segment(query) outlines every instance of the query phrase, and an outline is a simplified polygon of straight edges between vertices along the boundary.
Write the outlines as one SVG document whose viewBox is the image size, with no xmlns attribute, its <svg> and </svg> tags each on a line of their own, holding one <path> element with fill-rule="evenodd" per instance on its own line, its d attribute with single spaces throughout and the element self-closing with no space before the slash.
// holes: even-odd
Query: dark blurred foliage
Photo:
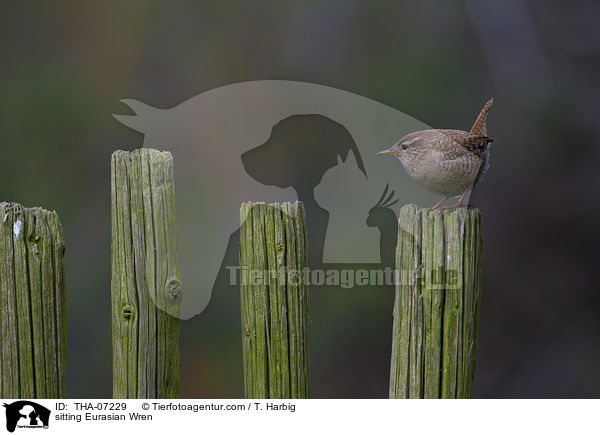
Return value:
<svg viewBox="0 0 600 435">
<path fill-rule="evenodd" d="M 484 212 L 484 278 L 475 397 L 600 397 L 600 313 L 598 170 L 600 147 L 600 35 L 597 27 L 600 5 L 597 1 L 481 0 L 413 2 L 340 0 L 330 1 L 78 2 L 3 2 L 0 8 L 0 177 L 0 199 L 58 210 L 67 240 L 68 327 L 68 396 L 73 397 L 107 397 L 111 395 L 109 158 L 112 150 L 139 148 L 143 137 L 116 122 L 109 114 L 124 112 L 118 99 L 135 98 L 167 109 L 205 90 L 235 82 L 268 78 L 313 82 L 344 89 L 385 103 L 439 128 L 467 128 L 484 101 L 492 95 L 497 100 L 487 126 L 494 139 L 490 171 L 471 199 Z M 311 294 L 313 397 L 386 397 L 393 293 L 388 290 L 337 290 Z M 243 395 L 238 295 L 233 291 L 216 294 L 206 312 L 182 325 L 182 395 L 186 397 L 233 397 Z"/>
</svg>

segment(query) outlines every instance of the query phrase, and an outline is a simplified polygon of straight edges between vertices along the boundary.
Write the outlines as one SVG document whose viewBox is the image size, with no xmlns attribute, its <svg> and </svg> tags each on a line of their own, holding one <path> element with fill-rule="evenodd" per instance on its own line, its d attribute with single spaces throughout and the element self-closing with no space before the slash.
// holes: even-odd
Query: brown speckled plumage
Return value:
<svg viewBox="0 0 600 435">
<path fill-rule="evenodd" d="M 488 166 L 489 150 L 489 145 L 493 140 L 487 136 L 486 120 L 494 99 L 490 99 L 484 106 L 470 131 L 443 129 L 433 129 L 414 132 L 403 137 L 390 149 L 381 152 L 378 154 L 393 154 L 397 156 L 410 176 L 428 190 L 446 196 L 435 208 L 449 197 L 462 194 L 457 206 L 462 205 L 462 201 L 468 192 L 480 181 Z"/>
</svg>

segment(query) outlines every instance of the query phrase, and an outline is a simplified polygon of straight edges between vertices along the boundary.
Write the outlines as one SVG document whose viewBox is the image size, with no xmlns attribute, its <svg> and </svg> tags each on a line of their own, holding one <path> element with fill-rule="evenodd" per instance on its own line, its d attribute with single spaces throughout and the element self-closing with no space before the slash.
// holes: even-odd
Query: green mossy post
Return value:
<svg viewBox="0 0 600 435">
<path fill-rule="evenodd" d="M 176 252 L 175 205 L 173 174 L 173 159 L 171 153 L 148 149 L 139 149 L 132 152 L 119 151 L 113 152 L 111 165 L 112 207 L 112 322 L 113 350 L 113 398 L 177 398 L 180 384 L 179 325 L 177 316 L 182 295 L 179 267 Z"/>
<path fill-rule="evenodd" d="M 3 202 L 0 206 L 0 323 L 1 327 L 0 398 L 45 398 L 49 399 L 64 398 L 66 343 L 65 296 L 64 277 L 64 242 L 61 224 L 56 213 L 39 208 L 25 208 L 18 204 Z"/>
<path fill-rule="evenodd" d="M 308 296 L 304 276 L 306 264 L 306 247 L 305 214 L 302 202 L 277 204 L 253 203 L 248 202 L 241 205 L 240 249 L 242 332 L 245 392 L 247 398 L 309 398 L 310 392 L 308 349 Z"/>
<path fill-rule="evenodd" d="M 389 394 L 390 398 L 471 398 L 477 345 L 478 316 L 480 297 L 481 217 L 478 209 L 462 208 L 453 211 L 424 209 L 411 204 L 401 208 L 399 219 L 399 234 L 396 255 L 396 267 L 399 271 L 396 285 Z"/>
</svg>

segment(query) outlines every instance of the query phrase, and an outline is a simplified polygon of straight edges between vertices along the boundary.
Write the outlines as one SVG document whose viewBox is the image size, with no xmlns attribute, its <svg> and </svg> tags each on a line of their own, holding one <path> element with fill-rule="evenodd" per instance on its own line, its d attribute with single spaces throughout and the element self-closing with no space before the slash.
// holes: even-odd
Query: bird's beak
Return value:
<svg viewBox="0 0 600 435">
<path fill-rule="evenodd" d="M 378 151 L 377 155 L 388 154 L 393 154 L 393 147 L 379 152 Z"/>
</svg>

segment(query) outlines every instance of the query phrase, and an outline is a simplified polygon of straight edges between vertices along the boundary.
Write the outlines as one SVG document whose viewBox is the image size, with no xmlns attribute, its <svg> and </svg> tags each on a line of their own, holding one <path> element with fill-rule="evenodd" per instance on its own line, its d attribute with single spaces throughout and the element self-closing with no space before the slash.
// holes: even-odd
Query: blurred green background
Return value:
<svg viewBox="0 0 600 435">
<path fill-rule="evenodd" d="M 77 2 L 4 2 L 0 7 L 0 199 L 57 210 L 63 224 L 67 246 L 68 348 L 67 397 L 110 397 L 112 393 L 110 313 L 110 155 L 113 150 L 140 147 L 143 137 L 115 121 L 110 113 L 127 113 L 118 100 L 129 97 L 168 109 L 201 92 L 230 83 L 263 79 L 299 80 L 341 88 L 385 103 L 439 128 L 468 128 L 485 99 L 494 95 L 496 103 L 487 126 L 495 140 L 489 173 L 471 199 L 484 212 L 484 279 L 474 397 L 600 397 L 600 311 L 598 171 L 600 160 L 600 37 L 596 23 L 600 10 L 598 1 L 507 0 L 502 2 L 425 0 L 420 2 L 339 0 L 331 1 Z M 365 292 L 359 289 L 312 293 L 312 388 L 314 397 L 387 397 L 393 295 L 389 288 Z M 217 292 L 205 313 L 182 324 L 182 397 L 242 397 L 243 391 L 238 294 L 234 291 Z"/>
</svg>

